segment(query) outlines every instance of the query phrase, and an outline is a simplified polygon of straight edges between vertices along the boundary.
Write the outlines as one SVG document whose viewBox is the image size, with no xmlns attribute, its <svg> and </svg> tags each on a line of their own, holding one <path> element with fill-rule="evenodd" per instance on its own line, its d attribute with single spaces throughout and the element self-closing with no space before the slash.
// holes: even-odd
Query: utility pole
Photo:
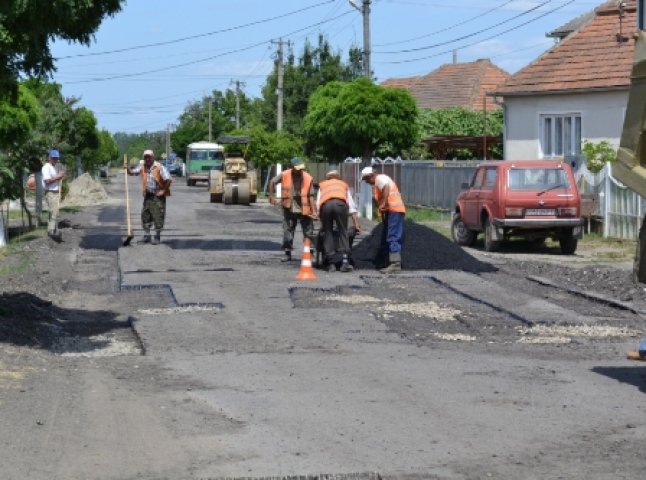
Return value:
<svg viewBox="0 0 646 480">
<path fill-rule="evenodd" d="M 211 142 L 212 140 L 212 100 L 210 96 L 209 95 L 208 118 L 208 141 Z"/>
<path fill-rule="evenodd" d="M 362 0 L 362 5 L 358 5 L 355 0 L 349 0 L 349 3 L 363 15 L 363 53 L 364 75 L 368 79 L 372 80 L 371 61 L 370 15 L 370 8 L 371 0 Z"/>
<path fill-rule="evenodd" d="M 280 131 L 283 127 L 283 82 L 284 72 L 283 57 L 284 59 L 283 45 L 291 46 L 289 41 L 285 42 L 282 38 L 277 41 L 272 41 L 272 43 L 278 45 L 277 58 L 277 71 L 278 75 L 277 82 L 277 130 Z"/>
<path fill-rule="evenodd" d="M 231 83 L 235 83 L 236 87 L 235 94 L 236 102 L 235 109 L 236 107 L 235 118 L 236 129 L 240 129 L 240 102 L 241 86 L 245 86 L 245 83 L 238 80 L 234 82 Z"/>
<path fill-rule="evenodd" d="M 170 152 L 170 131 L 171 125 L 169 124 L 167 124 L 166 133 L 166 155 L 165 160 L 168 160 Z"/>
</svg>

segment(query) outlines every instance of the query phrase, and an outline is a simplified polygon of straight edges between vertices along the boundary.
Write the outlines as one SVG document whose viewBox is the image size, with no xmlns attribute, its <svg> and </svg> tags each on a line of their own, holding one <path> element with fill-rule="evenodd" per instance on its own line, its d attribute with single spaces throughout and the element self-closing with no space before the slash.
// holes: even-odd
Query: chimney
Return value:
<svg viewBox="0 0 646 480">
<path fill-rule="evenodd" d="M 452 52 L 452 63 L 455 64 L 457 63 L 457 49 L 453 49 Z"/>
</svg>

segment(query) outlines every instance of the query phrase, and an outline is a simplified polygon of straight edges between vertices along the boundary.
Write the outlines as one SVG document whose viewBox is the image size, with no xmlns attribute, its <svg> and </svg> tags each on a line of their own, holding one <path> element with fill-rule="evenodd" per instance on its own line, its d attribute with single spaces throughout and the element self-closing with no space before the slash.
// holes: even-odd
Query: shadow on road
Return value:
<svg viewBox="0 0 646 480">
<path fill-rule="evenodd" d="M 646 393 L 646 365 L 642 364 L 638 364 L 630 367 L 593 367 L 592 371 L 618 381 L 619 382 L 629 384 L 638 387 L 641 392 Z"/>
<path fill-rule="evenodd" d="M 498 269 L 489 263 L 478 260 L 452 241 L 441 234 L 430 228 L 410 221 L 406 221 L 402 257 L 403 266 L 405 270 L 458 270 L 475 273 L 494 272 Z M 373 261 L 377 256 L 382 232 L 382 224 L 377 224 L 367 236 L 362 237 L 359 243 L 355 243 L 353 250 L 353 256 L 359 267 L 367 269 L 374 268 Z"/>
</svg>

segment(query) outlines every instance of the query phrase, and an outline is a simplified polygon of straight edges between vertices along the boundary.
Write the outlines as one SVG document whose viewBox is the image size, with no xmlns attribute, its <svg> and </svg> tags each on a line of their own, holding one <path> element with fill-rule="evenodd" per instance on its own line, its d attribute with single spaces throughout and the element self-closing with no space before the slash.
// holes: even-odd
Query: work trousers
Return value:
<svg viewBox="0 0 646 480">
<path fill-rule="evenodd" d="M 402 249 L 402 245 L 404 232 L 404 224 L 405 216 L 403 213 L 393 212 L 387 212 L 383 217 L 383 228 L 381 234 L 381 243 L 380 254 L 384 256 L 394 253 L 400 253 Z"/>
<path fill-rule="evenodd" d="M 300 222 L 304 238 L 309 238 L 311 246 L 315 245 L 314 232 L 314 226 L 313 219 L 309 216 L 303 215 L 299 213 L 292 213 L 288 208 L 283 208 L 283 241 L 282 248 L 286 251 L 291 251 L 293 247 L 294 234 L 296 229 L 297 223 Z"/>
<path fill-rule="evenodd" d="M 145 196 L 141 214 L 142 229 L 146 232 L 150 232 L 151 227 L 154 225 L 155 230 L 159 232 L 163 229 L 165 220 L 166 202 L 166 197 L 158 197 L 154 195 L 148 194 Z"/>
<path fill-rule="evenodd" d="M 49 216 L 48 224 L 47 229 L 48 233 L 52 234 L 56 232 L 58 224 L 58 217 L 60 206 L 60 198 L 59 191 L 46 190 L 44 196 L 46 202 L 48 206 Z"/>
<path fill-rule="evenodd" d="M 348 221 L 348 207 L 347 203 L 339 199 L 330 199 L 322 205 L 320 213 L 321 227 L 323 231 L 323 245 L 325 254 L 325 258 L 329 260 L 334 254 L 336 250 L 336 244 L 334 236 L 335 225 L 338 232 L 339 251 L 343 254 L 350 255 L 350 248 L 347 225 Z"/>
</svg>

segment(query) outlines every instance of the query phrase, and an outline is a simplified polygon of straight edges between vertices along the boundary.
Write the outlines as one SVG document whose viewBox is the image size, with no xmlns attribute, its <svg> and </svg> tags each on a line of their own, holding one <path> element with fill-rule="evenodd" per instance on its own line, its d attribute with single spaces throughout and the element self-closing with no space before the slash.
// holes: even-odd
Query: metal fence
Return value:
<svg viewBox="0 0 646 480">
<path fill-rule="evenodd" d="M 612 165 L 608 163 L 602 172 L 594 174 L 588 170 L 584 158 L 567 159 L 573 165 L 579 189 L 586 201 L 586 216 L 589 232 L 591 222 L 600 223 L 603 236 L 633 240 L 637 239 L 643 216 L 646 211 L 646 199 L 627 188 L 612 176 Z M 396 182 L 407 204 L 423 206 L 446 211 L 453 210 L 456 198 L 463 183 L 469 183 L 479 161 L 414 161 L 389 158 L 383 159 L 373 158 L 371 162 L 373 169 L 379 173 L 385 173 Z M 317 182 L 324 179 L 326 172 L 333 167 L 339 170 L 343 179 L 348 183 L 354 195 L 360 214 L 372 218 L 372 188 L 360 179 L 360 172 L 363 164 L 360 158 L 348 158 L 339 164 L 313 163 L 308 166 L 311 174 Z"/>
<path fill-rule="evenodd" d="M 575 167 L 575 172 L 580 192 L 585 196 L 591 196 L 595 206 L 590 216 L 603 222 L 603 236 L 624 239 L 637 240 L 646 206 L 646 199 L 628 188 L 612 176 L 612 164 L 606 164 L 603 170 L 595 174 L 591 173 L 583 162 Z"/>
</svg>

